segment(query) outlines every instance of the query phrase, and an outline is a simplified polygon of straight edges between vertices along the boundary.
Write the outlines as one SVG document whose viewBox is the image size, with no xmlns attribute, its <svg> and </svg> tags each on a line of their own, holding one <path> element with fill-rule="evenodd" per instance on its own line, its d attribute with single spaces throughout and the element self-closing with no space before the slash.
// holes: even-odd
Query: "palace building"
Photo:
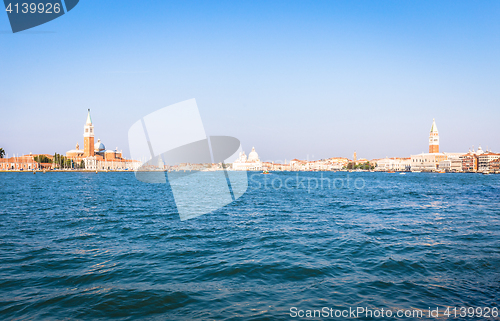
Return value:
<svg viewBox="0 0 500 321">
<path fill-rule="evenodd" d="M 450 170 L 452 167 L 452 162 L 454 164 L 459 162 L 458 159 L 463 153 L 445 153 L 439 151 L 439 135 L 437 127 L 434 118 L 433 121 L 430 132 L 429 137 L 429 153 L 423 153 L 415 155 L 411 155 L 410 160 L 411 171 L 432 171 L 441 170 L 439 165 L 446 166 Z M 453 166 L 453 169 L 459 170 Z M 450 160 L 450 163 L 445 162 Z"/>
<path fill-rule="evenodd" d="M 84 149 L 80 150 L 78 142 L 75 149 L 66 152 L 66 157 L 76 163 L 80 163 L 83 161 L 86 170 L 135 170 L 140 167 L 140 161 L 125 159 L 122 155 L 122 151 L 118 151 L 118 147 L 114 150 L 106 150 L 105 146 L 99 138 L 95 144 L 94 141 L 94 128 L 90 114 L 90 110 L 89 108 L 86 122 L 84 126 Z"/>
</svg>

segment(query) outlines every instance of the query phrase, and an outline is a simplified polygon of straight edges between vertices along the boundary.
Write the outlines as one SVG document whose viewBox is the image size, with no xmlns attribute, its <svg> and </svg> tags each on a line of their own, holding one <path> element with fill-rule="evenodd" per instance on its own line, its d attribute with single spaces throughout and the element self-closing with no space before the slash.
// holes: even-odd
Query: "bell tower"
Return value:
<svg viewBox="0 0 500 321">
<path fill-rule="evenodd" d="M 90 109 L 88 109 L 88 113 L 87 120 L 84 126 L 84 157 L 94 156 L 94 127 L 92 124 L 90 113 Z"/>
<path fill-rule="evenodd" d="M 433 119 L 433 123 L 430 131 L 429 140 L 429 153 L 439 153 L 439 135 L 437 127 L 435 121 L 435 119 Z"/>
</svg>

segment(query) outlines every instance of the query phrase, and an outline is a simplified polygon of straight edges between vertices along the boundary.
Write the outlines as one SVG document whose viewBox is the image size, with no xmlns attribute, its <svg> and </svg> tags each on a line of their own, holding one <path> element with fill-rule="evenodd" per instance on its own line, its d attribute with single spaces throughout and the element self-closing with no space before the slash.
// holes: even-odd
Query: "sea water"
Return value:
<svg viewBox="0 0 500 321">
<path fill-rule="evenodd" d="M 500 302 L 500 175 L 408 173 L 404 175 L 385 173 L 316 172 L 248 173 L 249 188 L 241 198 L 217 211 L 180 222 L 169 185 L 138 182 L 133 173 L 0 173 L 0 320 L 126 319 L 191 320 L 195 319 L 240 320 L 275 320 L 300 319 L 295 313 L 327 308 L 331 311 L 346 311 L 357 308 L 402 310 L 419 309 L 427 313 L 438 307 L 441 319 L 446 307 L 498 307 Z"/>
</svg>

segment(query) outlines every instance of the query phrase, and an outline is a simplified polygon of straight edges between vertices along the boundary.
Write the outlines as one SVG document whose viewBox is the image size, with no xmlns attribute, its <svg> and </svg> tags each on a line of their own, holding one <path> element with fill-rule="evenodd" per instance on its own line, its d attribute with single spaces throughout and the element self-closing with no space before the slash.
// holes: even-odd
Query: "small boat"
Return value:
<svg viewBox="0 0 500 321">
<path fill-rule="evenodd" d="M 388 173 L 395 173 L 395 171 L 390 171 L 392 170 L 388 171 L 386 172 Z"/>
<path fill-rule="evenodd" d="M 406 175 L 406 173 L 404 172 L 402 172 L 398 174 L 402 175 Z"/>
<path fill-rule="evenodd" d="M 270 174 L 268 170 L 265 170 L 261 173 L 264 174 Z"/>
</svg>

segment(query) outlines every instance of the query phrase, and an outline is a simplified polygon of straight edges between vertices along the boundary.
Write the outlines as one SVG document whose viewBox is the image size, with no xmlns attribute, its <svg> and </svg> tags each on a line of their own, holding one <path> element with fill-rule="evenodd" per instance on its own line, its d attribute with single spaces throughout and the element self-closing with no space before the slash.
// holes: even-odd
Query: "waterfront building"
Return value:
<svg viewBox="0 0 500 321">
<path fill-rule="evenodd" d="M 377 165 L 378 167 L 378 162 L 382 160 L 383 159 L 373 159 L 369 161 L 371 167 L 374 167 L 376 171 L 376 169 Z"/>
<path fill-rule="evenodd" d="M 478 169 L 476 169 L 480 172 L 488 172 L 491 170 L 490 165 L 491 167 L 491 162 L 500 158 L 500 154 L 494 153 L 490 151 L 477 156 L 477 160 L 478 164 Z"/>
<path fill-rule="evenodd" d="M 273 170 L 284 171 L 290 171 L 291 169 L 289 164 L 273 164 Z"/>
<path fill-rule="evenodd" d="M 460 157 L 454 156 L 452 157 L 448 157 L 448 159 L 440 161 L 438 165 L 438 170 L 443 170 L 447 172 L 462 172 L 462 161 Z"/>
<path fill-rule="evenodd" d="M 468 153 L 463 155 L 459 157 L 462 161 L 462 170 L 465 172 L 476 172 L 478 168 L 477 157 L 478 156 L 470 152 Z"/>
<path fill-rule="evenodd" d="M 34 155 L 25 155 L 21 156 L 16 156 L 8 158 L 0 158 L 0 170 L 36 170 L 40 168 L 39 164 L 34 160 Z"/>
<path fill-rule="evenodd" d="M 332 158 L 326 159 L 326 161 L 329 165 L 329 170 L 341 170 L 344 168 L 346 168 L 350 161 L 349 159 L 342 157 L 334 157 Z"/>
<path fill-rule="evenodd" d="M 498 158 L 490 162 L 489 171 L 495 173 L 500 173 L 500 158 Z"/>
<path fill-rule="evenodd" d="M 262 162 L 262 170 L 264 171 L 268 170 L 266 171 L 272 171 L 274 166 L 275 165 L 271 162 Z"/>
<path fill-rule="evenodd" d="M 254 147 L 253 147 L 251 152 L 249 154 L 247 159 L 247 157 L 244 151 L 240 152 L 238 159 L 233 162 L 232 167 L 233 170 L 254 171 L 259 171 L 263 168 L 262 164 Z"/>
<path fill-rule="evenodd" d="M 302 171 L 309 170 L 309 165 L 307 161 L 305 161 L 297 159 L 293 159 L 290 161 L 290 165 L 291 171 Z"/>
<path fill-rule="evenodd" d="M 448 159 L 446 153 L 423 153 L 415 155 L 411 155 L 411 171 L 436 171 L 440 162 Z"/>
<path fill-rule="evenodd" d="M 465 172 L 477 172 L 479 167 L 478 157 L 483 154 L 484 154 L 484 152 L 480 146 L 476 152 L 473 147 L 471 151 L 470 148 L 467 154 L 464 154 L 459 157 L 462 161 L 462 170 Z"/>
<path fill-rule="evenodd" d="M 337 171 L 337 170 L 341 170 L 345 167 L 348 166 L 341 162 L 331 162 L 330 165 L 330 170 Z"/>
<path fill-rule="evenodd" d="M 409 171 L 411 168 L 411 159 L 409 158 L 396 158 L 398 157 L 390 158 L 386 157 L 386 158 L 373 161 L 375 165 L 375 170 L 380 171 Z"/>
<path fill-rule="evenodd" d="M 330 170 L 330 167 L 328 163 L 322 160 L 317 160 L 319 161 L 311 161 L 309 162 L 309 166 L 310 170 L 319 171 L 323 171 Z"/>
<path fill-rule="evenodd" d="M 429 153 L 439 153 L 439 135 L 437 127 L 435 121 L 435 119 L 433 119 L 433 121 L 430 132 L 429 139 Z"/>
<path fill-rule="evenodd" d="M 276 163 L 272 162 L 262 162 L 262 170 L 275 171 L 289 171 L 290 169 L 289 165 L 285 164 Z"/>
</svg>

